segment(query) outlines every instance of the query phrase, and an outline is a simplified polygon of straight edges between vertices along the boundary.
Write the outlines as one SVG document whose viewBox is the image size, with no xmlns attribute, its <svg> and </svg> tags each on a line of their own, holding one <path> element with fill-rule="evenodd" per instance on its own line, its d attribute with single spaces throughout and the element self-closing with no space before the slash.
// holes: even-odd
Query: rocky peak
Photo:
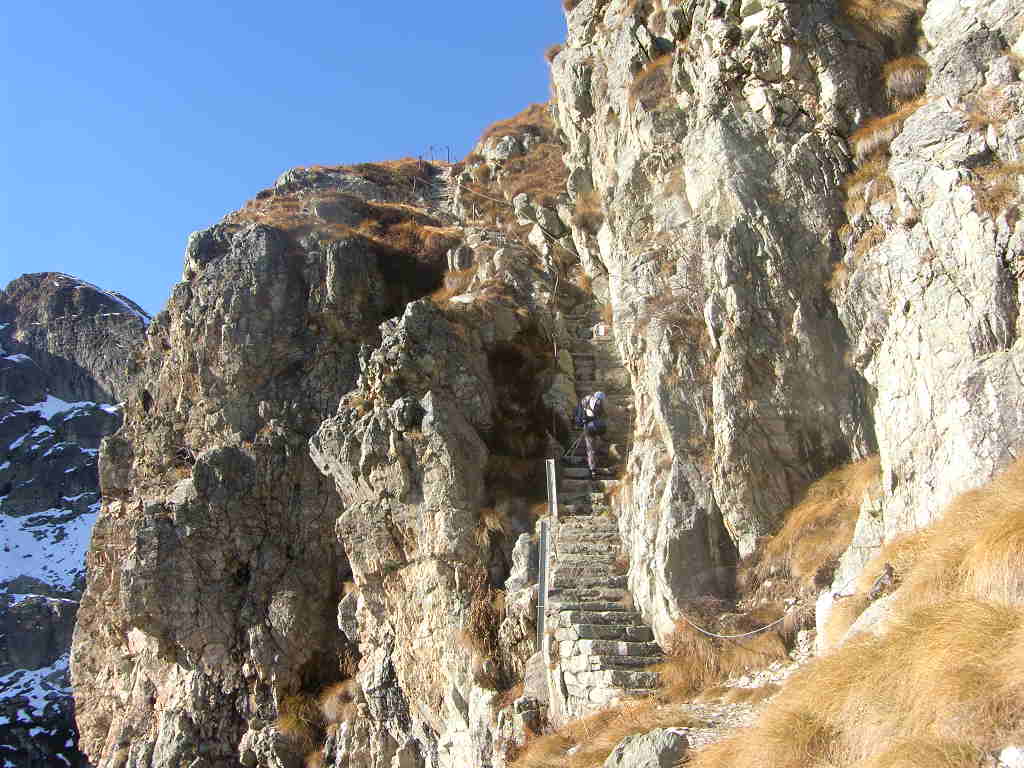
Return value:
<svg viewBox="0 0 1024 768">
<path fill-rule="evenodd" d="M 10 354 L 28 355 L 46 375 L 50 393 L 67 401 L 117 402 L 126 393 L 129 377 L 126 367 L 134 340 L 150 320 L 148 314 L 128 298 L 62 273 L 37 273 L 25 275 L 11 282 L 0 295 L 0 345 Z"/>
</svg>

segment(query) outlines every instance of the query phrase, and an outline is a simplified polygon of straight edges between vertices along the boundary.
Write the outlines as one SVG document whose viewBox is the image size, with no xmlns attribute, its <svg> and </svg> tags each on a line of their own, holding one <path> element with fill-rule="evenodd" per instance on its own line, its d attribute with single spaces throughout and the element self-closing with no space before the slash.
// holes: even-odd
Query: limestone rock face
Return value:
<svg viewBox="0 0 1024 768">
<path fill-rule="evenodd" d="M 4 758 L 25 766 L 82 765 L 86 759 L 78 750 L 68 672 L 68 653 L 83 583 L 86 550 L 100 504 L 96 459 L 101 438 L 121 426 L 120 409 L 112 403 L 124 393 L 130 380 L 124 361 L 140 340 L 148 317 L 126 298 L 63 274 L 47 273 L 20 277 L 0 293 L 0 542 L 3 548 L 0 570 L 0 745 Z"/>
<path fill-rule="evenodd" d="M 357 379 L 359 341 L 372 341 L 388 300 L 378 256 L 360 239 L 296 241 L 291 234 L 265 225 L 224 223 L 190 238 L 186 258 L 187 280 L 176 286 L 165 311 L 149 327 L 143 349 L 136 357 L 137 379 L 127 398 L 125 427 L 104 442 L 101 454 L 105 503 L 93 535 L 86 592 L 76 629 L 72 665 L 83 747 L 97 765 L 160 766 L 237 764 L 240 741 L 264 746 L 260 764 L 295 765 L 296 748 L 270 729 L 285 697 L 314 694 L 324 685 L 343 678 L 338 663 L 350 646 L 336 624 L 337 605 L 350 566 L 333 528 L 341 510 L 336 492 L 309 459 L 307 441 Z"/>
<path fill-rule="evenodd" d="M 694 3 L 684 9 L 673 3 L 584 0 L 568 13 L 568 43 L 552 64 L 558 123 L 567 140 L 566 158 L 576 205 L 599 205 L 604 222 L 573 231 L 578 252 L 612 311 L 623 359 L 629 363 L 637 406 L 635 440 L 628 468 L 633 494 L 619 514 L 630 552 L 630 588 L 660 633 L 668 630 L 682 598 L 710 592 L 729 592 L 728 566 L 773 528 L 810 482 L 830 467 L 874 449 L 874 432 L 861 374 L 843 360 L 844 331 L 825 287 L 832 265 L 843 253 L 834 232 L 843 221 L 838 187 L 850 164 L 842 138 L 874 102 L 860 73 L 877 71 L 880 61 L 821 5 Z"/>
<path fill-rule="evenodd" d="M 371 721 L 385 726 L 343 725 L 324 751 L 342 765 L 464 766 L 502 764 L 506 735 L 498 725 L 496 688 L 505 689 L 521 678 L 527 659 L 535 652 L 535 588 L 530 585 L 529 537 L 516 538 L 527 526 L 524 500 L 497 489 L 488 467 L 505 465 L 506 439 L 524 440 L 526 426 L 515 419 L 524 390 L 533 390 L 537 407 L 548 375 L 541 371 L 536 380 L 501 381 L 502 364 L 536 328 L 536 321 L 494 305 L 482 315 L 446 314 L 426 300 L 410 303 L 401 317 L 383 323 L 381 345 L 361 352 L 358 388 L 343 399 L 336 416 L 325 421 L 309 444 L 314 463 L 334 482 L 344 508 L 335 529 L 349 557 L 359 596 L 355 619 L 362 660 L 358 677 Z M 504 274 L 504 284 L 529 286 L 533 293 L 518 296 L 528 306 L 548 283 L 510 251 L 481 266 L 480 275 Z M 508 589 L 496 610 L 487 584 Z M 493 609 L 489 627 L 480 627 L 472 617 Z M 543 452 L 524 463 L 541 468 Z M 538 440 L 532 450 L 546 450 L 546 443 Z M 394 755 L 392 764 L 379 756 Z"/>
<path fill-rule="evenodd" d="M 881 544 L 902 532 L 924 527 L 960 492 L 985 483 L 1018 456 L 1022 446 L 1021 381 L 1016 372 L 1021 364 L 1020 265 L 1024 249 L 1024 231 L 1019 221 L 1021 140 L 1024 135 L 1024 87 L 1006 53 L 1020 48 L 1024 19 L 1017 3 L 983 2 L 969 8 L 958 3 L 932 2 L 921 21 L 929 49 L 923 55 L 931 70 L 924 103 L 913 106 L 888 148 L 889 156 L 854 212 L 836 300 L 850 340 L 851 357 L 869 384 L 883 473 L 883 496 L 863 506 L 853 543 L 840 564 L 833 588 L 818 605 L 826 613 L 832 593 L 841 593 Z"/>
</svg>

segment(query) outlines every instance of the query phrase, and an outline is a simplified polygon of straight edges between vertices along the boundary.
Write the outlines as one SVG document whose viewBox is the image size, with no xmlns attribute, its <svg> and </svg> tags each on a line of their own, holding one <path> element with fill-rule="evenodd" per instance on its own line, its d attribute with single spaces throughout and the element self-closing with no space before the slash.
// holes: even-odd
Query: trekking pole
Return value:
<svg viewBox="0 0 1024 768">
<path fill-rule="evenodd" d="M 583 437 L 584 433 L 582 431 L 571 447 L 563 454 L 563 458 L 571 455 L 575 453 L 575 451 Z"/>
</svg>

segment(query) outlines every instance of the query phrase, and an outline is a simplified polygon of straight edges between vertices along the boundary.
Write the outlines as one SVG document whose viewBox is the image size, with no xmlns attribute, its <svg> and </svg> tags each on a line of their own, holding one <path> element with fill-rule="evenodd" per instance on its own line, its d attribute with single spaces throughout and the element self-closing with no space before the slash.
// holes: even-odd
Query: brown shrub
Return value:
<svg viewBox="0 0 1024 768">
<path fill-rule="evenodd" d="M 798 588 L 808 592 L 818 590 L 830 582 L 834 564 L 849 545 L 859 509 L 865 493 L 878 486 L 880 468 L 878 456 L 872 456 L 834 470 L 811 485 L 800 502 L 788 512 L 783 527 L 767 544 L 757 569 L 760 579 L 793 577 Z"/>
<path fill-rule="evenodd" d="M 322 750 L 316 750 L 318 751 L 311 752 L 304 758 L 304 768 L 323 768 L 325 761 Z"/>
<path fill-rule="evenodd" d="M 572 217 L 572 222 L 576 227 L 592 234 L 596 234 L 604 220 L 604 214 L 600 198 L 596 191 L 591 188 L 578 196 L 575 202 Z"/>
<path fill-rule="evenodd" d="M 563 0 L 562 4 L 564 11 L 571 11 L 575 9 L 579 4 L 583 0 Z"/>
<path fill-rule="evenodd" d="M 503 690 L 512 684 L 501 656 L 499 638 L 499 630 L 505 614 L 504 592 L 494 589 L 488 582 L 486 571 L 476 568 L 469 575 L 469 590 L 470 600 L 464 624 L 457 640 L 473 654 L 472 666 L 474 677 L 480 686 L 494 690 Z"/>
<path fill-rule="evenodd" d="M 544 55 L 545 58 L 550 64 L 554 59 L 564 48 L 563 44 L 557 43 L 559 44 L 553 44 L 546 49 Z"/>
<path fill-rule="evenodd" d="M 349 679 L 332 684 L 323 689 L 316 699 L 324 720 L 327 724 L 335 724 L 343 722 L 351 722 L 356 715 L 358 703 L 362 694 L 358 684 L 355 680 Z"/>
<path fill-rule="evenodd" d="M 663 99 L 671 94 L 671 67 L 673 59 L 672 53 L 664 53 L 648 61 L 632 81 L 629 88 L 629 104 L 631 109 L 638 101 L 646 110 L 656 109 Z"/>
<path fill-rule="evenodd" d="M 284 697 L 279 707 L 278 715 L 274 724 L 275 730 L 283 736 L 299 754 L 306 754 L 316 747 L 320 731 L 324 726 L 317 700 L 308 694 L 298 693 Z"/>
<path fill-rule="evenodd" d="M 901 57 L 887 62 L 883 68 L 882 76 L 886 91 L 891 103 L 897 105 L 912 101 L 924 94 L 930 74 L 930 69 L 926 61 L 918 55 L 910 55 Z"/>
<path fill-rule="evenodd" d="M 436 304 L 443 305 L 453 297 L 464 293 L 469 287 L 476 272 L 475 266 L 463 270 L 447 272 L 444 277 L 442 286 L 428 296 Z"/>
<path fill-rule="evenodd" d="M 877 246 L 884 242 L 886 236 L 885 230 L 881 225 L 875 224 L 861 235 L 856 241 L 853 246 L 853 255 L 855 264 L 862 260 L 867 253 Z"/>
<path fill-rule="evenodd" d="M 840 0 L 839 6 L 840 14 L 850 23 L 861 38 L 867 42 L 882 45 L 888 44 L 892 49 L 901 50 L 911 38 L 915 22 L 923 11 L 923 3 L 919 0 Z"/>
<path fill-rule="evenodd" d="M 877 153 L 887 153 L 890 144 L 900 133 L 906 120 L 922 106 L 927 102 L 923 99 L 916 99 L 890 115 L 870 119 L 859 128 L 850 136 L 849 142 L 856 160 L 859 165 Z"/>
<path fill-rule="evenodd" d="M 974 191 L 979 210 L 995 218 L 1012 207 L 1013 203 L 1020 197 L 1020 179 L 1024 172 L 1024 164 L 1011 164 L 995 163 L 975 169 L 975 175 L 971 185 Z"/>
</svg>

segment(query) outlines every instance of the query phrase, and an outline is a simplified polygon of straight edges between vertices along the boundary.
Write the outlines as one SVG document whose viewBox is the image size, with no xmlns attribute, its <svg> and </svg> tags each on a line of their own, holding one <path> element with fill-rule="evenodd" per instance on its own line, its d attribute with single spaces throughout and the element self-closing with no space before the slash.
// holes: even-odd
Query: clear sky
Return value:
<svg viewBox="0 0 1024 768">
<path fill-rule="evenodd" d="M 220 0 L 161 2 L 35 0 L 7 3 L 0 17 L 0 216 L 0 288 L 24 272 L 62 271 L 131 297 L 152 314 L 161 309 L 180 273 L 187 233 L 211 225 L 268 185 L 285 169 L 299 165 L 351 163 L 429 154 L 431 145 L 450 146 L 454 160 L 465 155 L 488 124 L 548 98 L 548 69 L 542 51 L 565 38 L 564 18 L 558 0 L 528 0 L 513 4 L 457 0 L 441 3 L 401 0 L 386 2 L 275 2 Z"/>
</svg>

